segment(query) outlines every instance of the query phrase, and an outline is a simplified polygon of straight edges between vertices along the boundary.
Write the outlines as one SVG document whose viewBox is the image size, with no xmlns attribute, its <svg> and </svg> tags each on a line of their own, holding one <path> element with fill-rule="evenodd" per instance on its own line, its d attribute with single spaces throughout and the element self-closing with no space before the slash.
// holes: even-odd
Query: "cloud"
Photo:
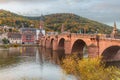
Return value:
<svg viewBox="0 0 120 80">
<path fill-rule="evenodd" d="M 22 3 L 27 2 L 42 2 L 40 3 L 44 2 L 47 2 L 54 1 L 56 0 L 0 0 L 0 3 L 13 2 L 24 2 Z"/>
<path fill-rule="evenodd" d="M 19 13 L 24 15 L 33 16 L 40 16 L 42 14 L 60 13 L 74 13 L 78 15 L 92 19 L 92 20 L 96 20 L 100 22 L 107 23 L 113 23 L 114 21 L 115 20 L 119 22 L 120 22 L 119 16 L 120 12 L 119 7 L 120 9 L 120 4 L 119 6 L 120 0 L 0 0 L 0 8 L 6 9 L 11 11 L 14 12 Z"/>
</svg>

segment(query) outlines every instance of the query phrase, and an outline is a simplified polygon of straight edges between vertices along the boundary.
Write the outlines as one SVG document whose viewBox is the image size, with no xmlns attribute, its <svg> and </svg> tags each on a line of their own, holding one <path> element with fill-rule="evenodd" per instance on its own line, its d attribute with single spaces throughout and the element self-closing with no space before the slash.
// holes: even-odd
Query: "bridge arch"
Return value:
<svg viewBox="0 0 120 80">
<path fill-rule="evenodd" d="M 79 54 L 79 55 L 81 58 L 86 57 L 88 57 L 87 46 L 86 42 L 85 41 L 81 39 L 78 39 L 73 43 L 72 48 L 71 54 L 72 52 L 72 54 L 76 53 Z"/>
<path fill-rule="evenodd" d="M 65 39 L 63 38 L 61 38 L 58 43 L 58 49 L 60 50 L 64 50 L 65 43 Z"/>
<path fill-rule="evenodd" d="M 54 38 L 52 38 L 50 42 L 50 48 L 54 49 L 53 48 L 53 44 Z"/>
<path fill-rule="evenodd" d="M 107 61 L 114 61 L 119 59 L 120 61 L 120 46 L 118 46 L 114 45 L 116 46 L 111 46 L 105 49 L 102 53 L 102 58 L 103 56 L 102 60 Z"/>
</svg>

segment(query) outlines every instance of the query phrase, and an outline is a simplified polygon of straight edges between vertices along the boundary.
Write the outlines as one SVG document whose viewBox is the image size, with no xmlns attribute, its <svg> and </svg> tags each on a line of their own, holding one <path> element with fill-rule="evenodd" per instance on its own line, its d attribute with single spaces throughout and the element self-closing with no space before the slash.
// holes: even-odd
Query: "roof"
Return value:
<svg viewBox="0 0 120 80">
<path fill-rule="evenodd" d="M 22 33 L 31 32 L 35 34 L 36 34 L 36 30 L 38 29 L 35 28 L 21 28 L 21 31 Z"/>
<path fill-rule="evenodd" d="M 27 30 L 32 31 L 36 31 L 36 28 L 21 28 L 21 31 L 29 31 Z"/>
<path fill-rule="evenodd" d="M 21 34 L 17 32 L 12 32 L 8 33 L 8 38 L 21 38 Z"/>
</svg>

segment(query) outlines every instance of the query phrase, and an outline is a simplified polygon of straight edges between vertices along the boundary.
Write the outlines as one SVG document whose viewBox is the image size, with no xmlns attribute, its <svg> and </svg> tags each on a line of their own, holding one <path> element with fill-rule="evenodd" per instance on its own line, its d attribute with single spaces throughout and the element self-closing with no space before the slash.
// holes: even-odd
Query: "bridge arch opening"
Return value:
<svg viewBox="0 0 120 80">
<path fill-rule="evenodd" d="M 80 58 L 84 58 L 88 57 L 87 44 L 85 43 L 86 42 L 80 39 L 79 39 L 75 41 L 72 47 L 72 49 L 71 53 L 74 54 L 75 54 L 75 53 L 79 55 Z"/>
<path fill-rule="evenodd" d="M 64 45 L 65 39 L 63 38 L 62 37 L 59 41 L 58 46 L 58 50 L 64 50 Z"/>
<path fill-rule="evenodd" d="M 103 51 L 102 56 L 102 60 L 107 61 L 117 61 L 115 60 L 119 61 L 118 60 L 120 61 L 120 46 L 111 46 L 107 48 Z"/>
<path fill-rule="evenodd" d="M 50 48 L 54 49 L 53 48 L 53 43 L 54 39 L 53 38 L 51 39 Z"/>
</svg>

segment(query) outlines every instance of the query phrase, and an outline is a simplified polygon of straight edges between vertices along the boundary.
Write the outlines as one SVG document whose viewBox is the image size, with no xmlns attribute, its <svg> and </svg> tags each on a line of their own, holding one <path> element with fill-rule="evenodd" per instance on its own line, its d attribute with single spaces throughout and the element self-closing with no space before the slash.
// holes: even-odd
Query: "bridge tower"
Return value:
<svg viewBox="0 0 120 80">
<path fill-rule="evenodd" d="M 41 15 L 40 19 L 39 28 L 40 32 L 39 33 L 39 37 L 43 37 L 41 36 L 45 35 L 44 25 L 44 21 L 45 19 L 43 15 Z"/>
<path fill-rule="evenodd" d="M 39 43 L 43 44 L 43 42 L 38 41 L 44 36 L 45 36 L 44 23 L 45 19 L 43 15 L 40 16 L 39 29 L 37 29 L 37 40 L 38 42 L 36 43 Z"/>
<path fill-rule="evenodd" d="M 114 22 L 114 25 L 113 30 L 111 34 L 111 37 L 114 38 L 116 37 L 118 32 L 117 29 L 116 22 Z"/>
</svg>

